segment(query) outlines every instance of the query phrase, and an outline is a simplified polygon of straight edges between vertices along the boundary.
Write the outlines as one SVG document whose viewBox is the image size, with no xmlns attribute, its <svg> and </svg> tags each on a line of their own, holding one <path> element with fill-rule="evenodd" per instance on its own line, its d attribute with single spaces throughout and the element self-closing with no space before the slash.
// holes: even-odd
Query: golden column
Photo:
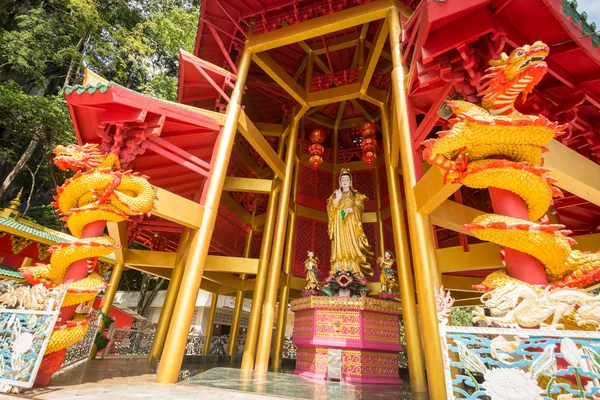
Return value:
<svg viewBox="0 0 600 400">
<path fill-rule="evenodd" d="M 404 72 L 401 60 L 400 41 L 401 27 L 397 8 L 392 8 L 388 13 L 390 45 L 393 66 L 392 77 L 393 98 L 395 123 L 397 127 L 400 141 L 401 159 L 405 190 L 415 274 L 423 338 L 428 339 L 424 341 L 425 358 L 429 377 L 428 383 L 430 399 L 435 400 L 447 399 L 444 381 L 444 366 L 439 333 L 434 292 L 434 284 L 439 285 L 439 275 L 436 258 L 429 258 L 431 247 L 435 246 L 432 233 L 432 228 L 428 216 L 418 213 L 414 191 L 414 187 L 417 183 L 414 169 L 413 158 L 412 139 L 409 124 L 406 105 L 406 95 L 404 87 Z"/>
<path fill-rule="evenodd" d="M 124 264 L 121 260 L 115 264 L 112 271 L 109 282 L 109 286 L 106 290 L 102 302 L 101 312 L 106 315 L 108 315 L 112 306 L 114 298 L 118 289 L 119 283 L 122 275 Z M 94 342 L 89 356 L 89 360 L 94 360 L 97 354 L 98 348 Z M 101 333 L 104 331 L 105 325 L 102 318 L 98 327 L 97 332 Z"/>
<path fill-rule="evenodd" d="M 286 323 L 291 281 L 291 271 L 294 255 L 294 242 L 296 231 L 296 207 L 298 190 L 300 165 L 296 159 L 293 187 L 292 199 L 294 203 L 294 209 L 290 211 L 286 240 L 284 260 L 284 272 L 286 275 L 286 283 L 281 287 L 279 297 L 279 304 L 276 329 L 275 340 L 273 348 L 273 354 L 272 367 L 275 372 L 279 372 L 281 368 L 282 355 L 285 336 Z"/>
<path fill-rule="evenodd" d="M 266 296 L 258 344 L 255 369 L 255 373 L 260 374 L 267 374 L 271 343 L 273 335 L 273 328 L 274 316 L 277 299 L 277 291 L 279 284 L 283 254 L 283 249 L 287 223 L 287 218 L 289 210 L 289 205 L 293 176 L 296 153 L 296 146 L 299 122 L 299 115 L 294 112 L 294 116 L 291 122 L 285 163 L 286 167 L 285 174 L 280 195 L 273 246 L 266 292 Z"/>
<path fill-rule="evenodd" d="M 270 195 L 268 202 L 264 229 L 259 258 L 259 264 L 255 282 L 252 300 L 252 306 L 249 318 L 248 327 L 241 366 L 242 370 L 250 371 L 254 369 L 254 365 L 256 353 L 256 346 L 258 339 L 258 334 L 260 327 L 260 322 L 263 306 L 268 268 L 274 229 L 275 219 L 280 189 L 282 185 L 277 185 L 278 178 L 274 184 L 275 189 Z"/>
<path fill-rule="evenodd" d="M 217 303 L 219 295 L 216 293 L 211 293 L 211 305 L 209 313 L 204 345 L 203 352 L 204 355 L 208 355 L 210 348 L 214 324 L 214 321 L 216 313 Z"/>
<path fill-rule="evenodd" d="M 227 353 L 231 358 L 232 356 L 231 362 L 235 356 L 238 336 L 239 334 L 240 322 L 243 308 L 244 296 L 244 292 L 241 290 L 237 290 L 231 328 L 229 338 Z M 251 254 L 254 232 L 254 227 L 252 226 L 247 234 L 244 252 L 244 257 L 249 258 Z M 246 274 L 242 274 L 239 279 L 246 280 Z"/>
<path fill-rule="evenodd" d="M 385 105 L 380 109 L 383 138 L 383 145 L 390 203 L 390 207 L 397 264 L 399 290 L 402 307 L 402 317 L 405 330 L 410 382 L 412 392 L 421 393 L 427 391 L 424 356 L 422 350 L 423 343 L 421 339 L 418 314 L 415 298 L 413 277 L 403 208 L 400 182 L 396 166 L 391 163 L 391 132 L 388 112 Z"/>
<path fill-rule="evenodd" d="M 383 221 L 381 211 L 381 187 L 380 182 L 379 167 L 376 162 L 374 173 L 375 184 L 376 198 L 376 204 L 377 208 L 376 213 L 377 220 L 378 242 L 378 248 L 380 257 L 384 257 L 384 254 L 387 249 L 385 249 L 384 234 Z"/>
<path fill-rule="evenodd" d="M 240 58 L 236 83 L 226 110 L 226 119 L 220 135 L 219 146 L 214 153 L 214 163 L 207 189 L 201 226 L 194 235 L 184 273 L 181 288 L 177 299 L 162 358 L 157 372 L 156 383 L 173 383 L 177 381 L 184 355 L 190 326 L 207 256 L 216 219 L 223 185 L 237 129 L 243 92 L 251 61 L 252 52 L 246 44 Z M 251 31 L 247 38 L 253 37 Z"/>
<path fill-rule="evenodd" d="M 148 363 L 159 362 L 163 350 L 176 301 L 183 277 L 184 269 L 189 249 L 190 229 L 185 229 L 180 241 L 180 248 L 176 257 L 175 265 L 172 271 L 169 283 L 157 325 L 156 331 L 150 352 L 148 358 Z"/>
</svg>

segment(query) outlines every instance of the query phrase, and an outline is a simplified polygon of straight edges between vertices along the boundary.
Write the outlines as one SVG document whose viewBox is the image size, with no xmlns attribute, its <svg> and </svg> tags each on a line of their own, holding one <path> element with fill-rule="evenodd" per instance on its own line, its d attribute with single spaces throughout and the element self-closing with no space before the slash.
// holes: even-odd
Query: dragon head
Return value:
<svg viewBox="0 0 600 400">
<path fill-rule="evenodd" d="M 54 164 L 63 170 L 71 169 L 75 171 L 88 170 L 94 169 L 100 165 L 106 157 L 99 149 L 97 144 L 92 144 L 88 143 L 83 146 L 71 144 L 67 146 L 58 145 L 53 151 L 55 155 Z"/>
<path fill-rule="evenodd" d="M 515 49 L 509 56 L 504 53 L 501 54 L 501 59 L 490 61 L 491 68 L 487 69 L 487 73 L 482 79 L 482 87 L 485 89 L 479 93 L 484 96 L 483 101 L 484 108 L 490 109 L 495 102 L 498 104 L 510 104 L 506 102 L 512 100 L 511 107 L 519 94 L 523 94 L 523 101 L 525 101 L 527 96 L 540 81 L 547 71 L 547 65 L 544 59 L 549 53 L 549 47 L 542 42 L 538 41 L 531 45 L 527 45 Z"/>
</svg>

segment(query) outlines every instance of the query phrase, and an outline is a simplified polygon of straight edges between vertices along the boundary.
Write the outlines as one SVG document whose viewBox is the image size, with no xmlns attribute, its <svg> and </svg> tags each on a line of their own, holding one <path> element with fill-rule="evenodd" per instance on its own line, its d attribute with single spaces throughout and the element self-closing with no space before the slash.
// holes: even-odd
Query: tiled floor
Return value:
<svg viewBox="0 0 600 400">
<path fill-rule="evenodd" d="M 362 384 L 353 385 L 341 382 L 327 382 L 323 380 L 314 380 L 287 373 L 269 373 L 265 376 L 258 377 L 233 368 L 213 368 L 184 381 L 184 383 L 198 385 L 211 388 L 227 388 L 245 392 L 297 399 L 338 400 L 352 399 L 387 400 L 397 399 L 402 400 L 412 398 L 407 384 L 401 385 L 384 385 Z"/>
<path fill-rule="evenodd" d="M 233 400 L 264 400 L 270 398 L 307 399 L 413 399 L 406 385 L 351 385 L 343 383 L 327 383 L 323 381 L 316 381 L 285 373 L 270 373 L 264 377 L 254 377 L 243 373 L 238 369 L 217 367 L 209 369 L 178 384 L 170 385 L 154 383 L 155 375 L 147 365 L 144 357 L 132 359 L 112 359 L 92 361 L 68 371 L 54 378 L 48 388 L 33 389 L 16 396 L 27 399 L 62 400 L 77 398 L 83 400 L 116 400 L 153 399 L 168 400 L 172 399 Z"/>
</svg>

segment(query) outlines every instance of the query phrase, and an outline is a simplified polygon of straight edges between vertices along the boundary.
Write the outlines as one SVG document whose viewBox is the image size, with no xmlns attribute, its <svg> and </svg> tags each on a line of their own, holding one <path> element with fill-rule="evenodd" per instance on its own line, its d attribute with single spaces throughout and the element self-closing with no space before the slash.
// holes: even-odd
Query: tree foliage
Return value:
<svg viewBox="0 0 600 400">
<path fill-rule="evenodd" d="M 7 182 L 6 192 L 0 191 L 0 202 L 5 204 L 24 186 L 24 199 L 31 198 L 27 214 L 37 222 L 55 227 L 59 224 L 47 209 L 55 187 L 65 179 L 65 174 L 53 167 L 51 150 L 57 144 L 65 144 L 75 141 L 68 110 L 61 94 L 63 86 L 82 82 L 83 68 L 88 67 L 107 79 L 146 94 L 170 100 L 176 100 L 179 48 L 193 51 L 199 11 L 197 2 L 193 0 L 0 0 L 0 183 Z"/>
</svg>

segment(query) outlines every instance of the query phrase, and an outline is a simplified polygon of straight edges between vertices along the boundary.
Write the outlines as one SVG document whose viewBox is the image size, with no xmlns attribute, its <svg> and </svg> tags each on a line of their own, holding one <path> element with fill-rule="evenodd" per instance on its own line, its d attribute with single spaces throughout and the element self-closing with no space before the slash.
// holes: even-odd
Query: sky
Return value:
<svg viewBox="0 0 600 400">
<path fill-rule="evenodd" d="M 588 22 L 596 22 L 597 28 L 595 29 L 600 29 L 600 0 L 577 0 L 578 5 L 577 9 L 580 13 L 584 11 L 588 14 Z"/>
</svg>

